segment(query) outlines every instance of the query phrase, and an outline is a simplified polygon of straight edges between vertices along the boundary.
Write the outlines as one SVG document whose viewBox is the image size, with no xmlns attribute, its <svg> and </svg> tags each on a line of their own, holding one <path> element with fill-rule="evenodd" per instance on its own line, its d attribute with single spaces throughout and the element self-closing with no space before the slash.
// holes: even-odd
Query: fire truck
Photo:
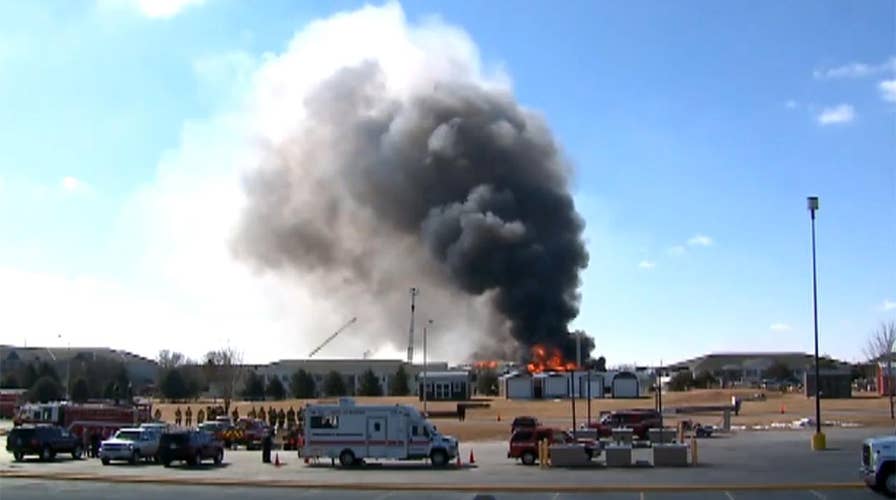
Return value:
<svg viewBox="0 0 896 500">
<path fill-rule="evenodd" d="M 110 437 L 120 428 L 137 426 L 141 423 L 151 421 L 151 404 L 139 402 L 133 405 L 116 405 L 108 403 L 80 403 L 64 402 L 30 403 L 20 406 L 14 420 L 15 425 L 26 423 L 35 424 L 50 424 L 62 427 L 80 438 L 97 434 L 103 439 Z"/>
</svg>

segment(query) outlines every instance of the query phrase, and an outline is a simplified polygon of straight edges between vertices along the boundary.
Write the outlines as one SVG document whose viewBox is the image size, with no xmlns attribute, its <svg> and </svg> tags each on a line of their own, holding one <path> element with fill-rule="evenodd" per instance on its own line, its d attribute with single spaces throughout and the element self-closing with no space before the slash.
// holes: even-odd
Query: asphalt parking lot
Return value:
<svg viewBox="0 0 896 500">
<path fill-rule="evenodd" d="M 650 467 L 569 469 L 528 467 L 506 458 L 507 444 L 502 442 L 461 443 L 464 466 L 435 470 L 422 463 L 373 463 L 361 468 L 344 469 L 330 466 L 328 461 L 317 465 L 307 465 L 293 452 L 279 452 L 280 467 L 260 463 L 260 452 L 227 451 L 224 466 L 180 467 L 166 468 L 151 464 L 102 466 L 97 459 L 73 460 L 62 457 L 50 464 L 31 459 L 17 464 L 5 450 L 0 453 L 0 473 L 3 477 L 3 499 L 7 498 L 8 487 L 14 476 L 25 475 L 20 480 L 69 478 L 78 480 L 57 487 L 78 489 L 93 481 L 129 482 L 168 482 L 162 487 L 177 488 L 193 485 L 230 492 L 242 486 L 282 486 L 266 490 L 265 497 L 276 497 L 281 491 L 312 492 L 335 487 L 346 498 L 354 498 L 350 489 L 365 489 L 369 496 L 388 498 L 419 498 L 422 488 L 428 488 L 426 495 L 442 498 L 472 498 L 479 487 L 483 491 L 497 491 L 494 498 L 502 498 L 499 488 L 506 488 L 517 499 L 523 492 L 538 491 L 530 498 L 590 498 L 599 493 L 606 498 L 663 498 L 863 498 L 868 492 L 861 487 L 858 473 L 860 442 L 866 437 L 888 433 L 888 429 L 829 429 L 827 452 L 812 452 L 809 445 L 810 431 L 746 432 L 700 441 L 699 465 L 683 468 L 656 468 Z M 649 450 L 636 450 L 635 459 L 648 459 Z M 24 487 L 22 494 L 42 488 L 39 483 Z M 468 464 L 470 450 L 475 453 L 476 465 Z M 754 491 L 771 486 L 778 491 Z M 325 496 L 335 499 L 333 490 Z M 712 491 L 695 491 L 707 487 Z M 683 497 L 679 492 L 690 489 Z"/>
<path fill-rule="evenodd" d="M 342 490 L 295 488 L 265 488 L 172 485 L 140 484 L 125 485 L 88 481 L 48 481 L 5 479 L 0 487 L 0 496 L 5 500 L 40 500 L 54 496 L 60 496 L 70 500 L 90 500 L 98 498 L 111 498 L 126 499 L 174 497 L 195 500 L 216 500 L 241 499 L 254 497 L 267 499 L 324 498 L 338 500 L 407 500 L 423 498 L 434 500 L 580 500 L 596 498 L 610 500 L 714 500 L 839 500 L 880 498 L 869 491 L 859 489 L 839 490 L 715 491 L 685 492 L 621 492 L 581 493 L 530 493 L 417 491 L 407 492 L 374 492 L 362 490 Z"/>
</svg>

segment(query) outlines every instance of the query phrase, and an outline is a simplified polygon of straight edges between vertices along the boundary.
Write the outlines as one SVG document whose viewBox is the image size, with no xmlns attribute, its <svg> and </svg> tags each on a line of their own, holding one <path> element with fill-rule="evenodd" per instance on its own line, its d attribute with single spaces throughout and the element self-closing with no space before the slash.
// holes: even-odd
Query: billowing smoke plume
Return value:
<svg viewBox="0 0 896 500">
<path fill-rule="evenodd" d="M 327 276 L 325 294 L 343 288 L 365 291 L 352 299 L 376 303 L 384 295 L 406 294 L 407 287 L 425 283 L 461 298 L 485 300 L 493 314 L 480 330 L 457 333 L 484 352 L 525 353 L 532 344 L 541 343 L 560 348 L 570 358 L 576 351 L 567 326 L 578 313 L 579 274 L 589 260 L 582 238 L 583 221 L 577 213 L 569 189 L 569 169 L 544 121 L 515 102 L 509 90 L 450 75 L 390 74 L 375 57 L 337 70 L 309 88 L 296 115 L 296 127 L 271 145 L 265 163 L 246 178 L 247 205 L 235 241 L 235 253 L 265 269 L 293 272 L 298 278 Z M 400 346 L 406 330 L 397 328 L 389 335 Z M 518 346 L 501 345 L 508 333 Z M 447 323 L 455 313 L 442 309 L 441 315 Z M 416 80 L 411 84 L 400 81 L 396 92 L 396 78 Z M 588 340 L 582 351 L 587 355 L 593 346 Z M 394 325 L 407 324 L 404 315 Z"/>
</svg>

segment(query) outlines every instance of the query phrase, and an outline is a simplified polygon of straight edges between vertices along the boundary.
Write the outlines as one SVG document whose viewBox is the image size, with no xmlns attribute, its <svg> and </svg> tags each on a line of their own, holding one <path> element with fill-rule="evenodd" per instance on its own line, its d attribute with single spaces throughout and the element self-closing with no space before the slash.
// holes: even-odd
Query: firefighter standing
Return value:
<svg viewBox="0 0 896 500">
<path fill-rule="evenodd" d="M 269 423 L 272 428 L 276 426 L 277 416 L 276 410 L 271 406 L 268 413 Z"/>
<path fill-rule="evenodd" d="M 280 409 L 278 413 L 278 425 L 281 430 L 285 427 L 286 415 L 285 411 L 281 408 Z"/>
<path fill-rule="evenodd" d="M 266 422 L 267 420 L 265 410 L 262 405 L 262 408 L 261 406 L 258 413 L 258 417 L 262 422 Z"/>
<path fill-rule="evenodd" d="M 161 413 L 160 409 L 156 408 L 155 412 L 154 413 L 154 420 L 157 421 L 161 421 L 162 414 Z"/>
<path fill-rule="evenodd" d="M 182 416 L 181 409 L 177 406 L 175 413 L 175 424 L 179 426 L 180 425 L 181 425 L 182 420 Z"/>
<path fill-rule="evenodd" d="M 233 421 L 235 422 L 239 420 L 239 413 L 237 408 L 235 406 L 232 414 Z"/>
<path fill-rule="evenodd" d="M 203 423 L 205 419 L 205 414 L 204 409 L 200 408 L 197 413 L 197 425 L 199 425 Z"/>
<path fill-rule="evenodd" d="M 185 413 L 185 423 L 186 427 L 191 427 L 192 423 L 192 412 L 191 407 L 188 406 Z"/>
<path fill-rule="evenodd" d="M 247 415 L 250 418 L 255 419 L 257 415 L 254 406 L 252 406 Z"/>
<path fill-rule="evenodd" d="M 93 458 L 99 457 L 99 451 L 101 440 L 99 433 L 95 430 L 91 435 L 91 444 L 90 451 Z"/>
<path fill-rule="evenodd" d="M 294 409 L 290 406 L 289 409 L 286 414 L 287 428 L 291 429 L 295 426 L 296 420 L 296 415 Z"/>
</svg>

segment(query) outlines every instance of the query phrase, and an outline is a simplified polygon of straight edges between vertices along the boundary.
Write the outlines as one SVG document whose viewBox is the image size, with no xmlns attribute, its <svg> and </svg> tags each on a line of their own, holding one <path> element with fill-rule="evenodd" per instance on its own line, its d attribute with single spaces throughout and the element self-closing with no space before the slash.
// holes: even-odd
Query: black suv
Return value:
<svg viewBox="0 0 896 500">
<path fill-rule="evenodd" d="M 194 430 L 177 432 L 163 433 L 160 439 L 158 453 L 161 461 L 165 467 L 169 467 L 173 461 L 184 461 L 189 465 L 199 465 L 203 460 L 212 459 L 217 466 L 223 462 L 224 452 L 223 442 L 215 439 L 209 432 Z"/>
<path fill-rule="evenodd" d="M 54 459 L 57 453 L 70 453 L 73 459 L 81 459 L 83 452 L 83 446 L 79 438 L 66 430 L 55 426 L 41 426 L 23 425 L 15 427 L 8 432 L 6 449 L 13 454 L 15 461 L 21 461 L 25 455 L 37 455 L 42 461 L 50 461 Z"/>
</svg>

